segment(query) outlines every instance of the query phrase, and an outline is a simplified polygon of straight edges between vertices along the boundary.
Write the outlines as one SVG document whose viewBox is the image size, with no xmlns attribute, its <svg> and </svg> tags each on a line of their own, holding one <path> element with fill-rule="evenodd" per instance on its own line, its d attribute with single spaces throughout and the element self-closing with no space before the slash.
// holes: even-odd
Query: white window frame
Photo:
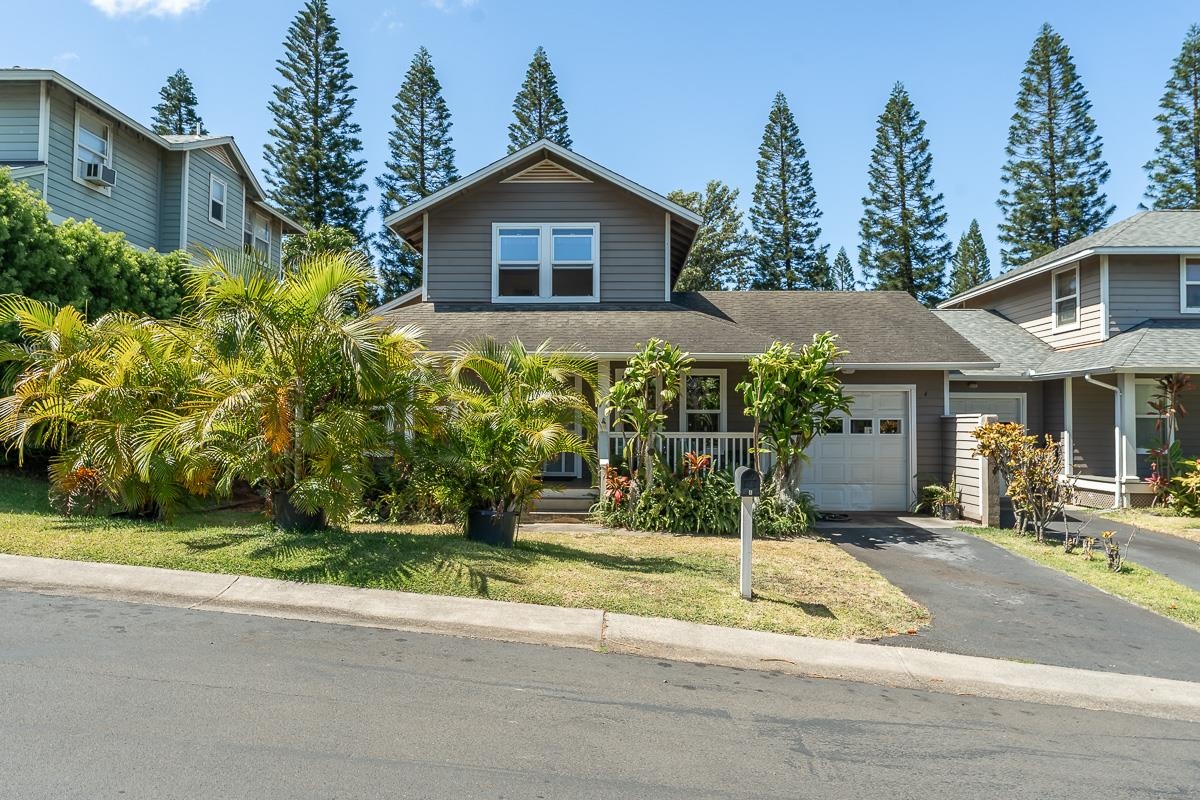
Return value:
<svg viewBox="0 0 1200 800">
<path fill-rule="evenodd" d="M 688 416 L 692 414 L 713 414 L 714 410 L 688 409 L 687 377 L 710 377 L 714 376 L 719 377 L 721 406 L 715 411 L 719 417 L 717 433 L 727 432 L 727 414 L 729 402 L 727 395 L 727 369 L 717 369 L 701 368 L 690 370 L 688 374 L 682 378 L 679 393 L 680 402 L 679 406 L 680 412 L 680 432 L 686 434 L 703 435 L 703 432 L 690 432 L 688 426 Z"/>
<path fill-rule="evenodd" d="M 261 243 L 265 245 L 265 251 L 261 254 L 266 258 L 270 258 L 273 235 L 271 223 L 269 216 L 248 208 L 245 215 L 244 232 L 250 232 L 250 248 L 257 252 L 256 244 Z M 266 241 L 257 236 L 259 222 L 265 223 L 267 236 Z M 247 231 L 246 225 L 250 226 Z"/>
<path fill-rule="evenodd" d="M 1081 322 L 1081 287 L 1079 263 L 1051 272 L 1051 311 L 1052 333 L 1080 330 Z M 1059 303 L 1073 298 L 1075 307 L 1073 323 L 1065 325 L 1059 325 L 1058 308 Z M 1058 294 L 1058 276 L 1073 271 L 1075 280 L 1075 294 L 1061 297 Z"/>
<path fill-rule="evenodd" d="M 79 174 L 81 144 L 80 139 L 81 121 L 85 119 L 107 130 L 106 143 L 108 152 L 103 161 L 104 165 L 111 168 L 113 164 L 114 154 L 114 124 L 80 104 L 76 104 L 75 109 L 74 132 L 74 145 L 72 165 L 72 173 L 73 181 L 90 189 L 111 198 L 112 187 L 103 186 L 85 181 Z M 100 155 L 89 149 L 89 153 Z"/>
<path fill-rule="evenodd" d="M 1137 419 L 1151 419 L 1158 420 L 1163 419 L 1162 415 L 1142 407 L 1137 401 L 1136 386 L 1149 386 L 1157 389 L 1157 379 L 1151 378 L 1136 378 L 1134 382 L 1135 386 L 1134 401 L 1134 425 L 1133 436 L 1136 456 L 1149 456 L 1150 448 L 1142 443 L 1137 436 Z M 1173 440 L 1166 443 L 1172 444 Z"/>
<path fill-rule="evenodd" d="M 493 222 L 492 227 L 492 303 L 598 303 L 600 299 L 600 226 L 598 222 L 557 222 L 553 223 Z M 502 296 L 499 292 L 500 264 L 500 230 L 516 228 L 539 229 L 539 256 L 537 265 L 539 290 L 537 296 L 526 297 L 516 296 Z M 592 264 L 592 296 L 552 296 L 553 267 L 553 232 L 555 228 L 592 229 L 593 259 L 589 262 L 556 262 L 561 266 Z M 529 268 L 534 266 L 530 261 Z"/>
<path fill-rule="evenodd" d="M 226 224 L 229 214 L 229 186 L 228 181 L 220 177 L 215 173 L 210 173 L 210 191 L 208 203 L 208 216 L 209 222 L 222 228 L 226 228 Z M 215 198 L 215 188 L 218 183 L 223 187 L 223 199 L 221 203 L 222 209 L 222 218 L 219 220 L 212 216 L 213 205 Z"/>
<path fill-rule="evenodd" d="M 1187 276 L 1187 270 L 1188 262 L 1193 261 L 1195 265 L 1200 266 L 1200 259 L 1194 256 L 1180 255 L 1180 314 L 1200 314 L 1200 306 L 1189 306 L 1187 300 L 1187 289 L 1189 285 L 1200 285 L 1200 281 L 1188 281 Z"/>
</svg>

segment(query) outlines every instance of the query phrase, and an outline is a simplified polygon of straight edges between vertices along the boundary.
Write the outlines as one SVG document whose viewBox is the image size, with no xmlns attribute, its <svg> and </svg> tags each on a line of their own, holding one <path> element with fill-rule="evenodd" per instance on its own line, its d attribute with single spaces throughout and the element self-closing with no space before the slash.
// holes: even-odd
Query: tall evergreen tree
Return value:
<svg viewBox="0 0 1200 800">
<path fill-rule="evenodd" d="M 796 122 L 783 93 L 779 92 L 774 97 L 760 146 L 750 215 L 753 232 L 754 289 L 817 289 L 823 279 L 818 257 L 826 248 L 819 245 L 821 212 L 817 205 L 811 170 Z"/>
<path fill-rule="evenodd" d="M 944 283 L 946 261 L 950 254 L 950 244 L 944 232 L 947 216 L 944 211 L 942 194 L 936 192 L 932 175 L 932 156 L 923 121 L 903 85 L 897 82 L 878 120 L 876 143 L 871 154 L 867 195 L 862 199 L 864 211 L 860 224 L 859 262 L 866 277 L 873 279 L 874 288 L 906 291 L 928 306 L 940 299 Z"/>
<path fill-rule="evenodd" d="M 564 104 L 558 92 L 558 83 L 545 50 L 540 45 L 536 50 L 526 73 L 524 81 L 513 102 L 514 121 L 508 126 L 509 152 L 514 152 L 543 138 L 547 139 L 569 149 L 573 144 L 568 128 L 568 115 Z"/>
<path fill-rule="evenodd" d="M 273 97 L 268 106 L 274 120 L 264 151 L 272 200 L 288 215 L 309 227 L 332 226 L 351 230 L 360 241 L 365 241 L 364 224 L 368 209 L 361 207 L 368 186 L 362 181 L 366 162 L 359 157 L 362 147 L 360 126 L 352 120 L 355 88 L 346 52 L 339 43 L 339 32 L 324 0 L 308 0 L 289 27 L 284 43 L 285 54 L 276 64 L 283 81 L 273 86 Z"/>
<path fill-rule="evenodd" d="M 1179 54 L 1175 60 L 1160 103 L 1160 112 L 1155 118 L 1160 139 L 1153 159 L 1145 165 L 1149 180 L 1146 196 L 1155 209 L 1200 209 L 1200 25 L 1192 25 L 1188 31 Z"/>
<path fill-rule="evenodd" d="M 823 246 L 816 254 L 810 290 L 831 291 L 835 289 L 831 266 L 827 253 L 827 246 Z"/>
<path fill-rule="evenodd" d="M 855 277 L 854 268 L 845 248 L 840 247 L 835 257 L 830 270 L 830 279 L 833 289 L 837 291 L 854 291 L 859 287 Z"/>
<path fill-rule="evenodd" d="M 182 68 L 167 78 L 166 82 L 159 92 L 161 102 L 154 106 L 154 115 L 152 121 L 152 128 L 155 133 L 162 135 L 185 135 L 190 134 L 207 135 L 208 131 L 205 127 L 197 109 L 198 103 L 193 84 Z"/>
<path fill-rule="evenodd" d="M 954 253 L 951 257 L 951 264 L 949 282 L 949 296 L 955 296 L 991 279 L 991 267 L 984 240 L 977 220 L 973 219 L 968 229 L 961 237 Z"/>
<path fill-rule="evenodd" d="M 997 202 L 1004 215 L 1000 228 L 1003 266 L 1008 267 L 1019 265 L 1102 228 L 1115 209 L 1101 189 L 1111 173 L 1102 156 L 1102 141 L 1090 112 L 1091 104 L 1064 39 L 1045 23 L 1036 39 L 1023 72 L 1005 151 L 1007 159 L 1002 172 L 1003 187 Z"/>
<path fill-rule="evenodd" d="M 719 180 L 709 180 L 703 192 L 672 191 L 667 198 L 700 215 L 703 221 L 675 287 L 676 291 L 708 291 L 719 290 L 735 285 L 749 255 L 748 240 L 743 227 L 742 213 L 737 206 L 738 191 Z"/>
<path fill-rule="evenodd" d="M 381 190 L 379 210 L 384 218 L 400 208 L 420 200 L 458 179 L 451 133 L 451 117 L 428 50 L 422 46 L 412 60 L 393 106 L 393 129 L 389 136 L 389 154 L 385 173 L 375 181 Z M 385 227 L 377 240 L 383 301 L 401 295 L 421 285 L 421 256 Z"/>
</svg>

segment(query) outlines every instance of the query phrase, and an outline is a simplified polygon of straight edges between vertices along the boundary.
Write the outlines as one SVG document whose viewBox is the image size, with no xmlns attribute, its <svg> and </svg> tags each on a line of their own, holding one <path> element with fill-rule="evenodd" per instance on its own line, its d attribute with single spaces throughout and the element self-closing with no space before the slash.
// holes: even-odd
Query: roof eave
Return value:
<svg viewBox="0 0 1200 800">
<path fill-rule="evenodd" d="M 264 200 L 254 200 L 255 205 L 282 222 L 286 228 L 290 227 L 291 231 L 285 230 L 284 233 L 303 234 L 307 230 L 304 226 L 294 220 Z"/>
</svg>

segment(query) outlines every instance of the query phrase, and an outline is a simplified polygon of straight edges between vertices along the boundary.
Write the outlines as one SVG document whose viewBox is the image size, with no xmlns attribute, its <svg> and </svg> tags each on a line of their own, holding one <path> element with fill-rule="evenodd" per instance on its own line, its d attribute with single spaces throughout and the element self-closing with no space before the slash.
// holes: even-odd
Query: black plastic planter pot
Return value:
<svg viewBox="0 0 1200 800">
<path fill-rule="evenodd" d="M 280 491 L 271 493 L 271 507 L 274 524 L 281 529 L 305 533 L 325 529 L 326 521 L 323 513 L 309 514 L 302 512 L 293 505 L 287 491 Z"/>
<path fill-rule="evenodd" d="M 939 516 L 942 520 L 955 521 L 961 519 L 961 508 L 956 505 L 947 505 L 939 507 Z"/>
<path fill-rule="evenodd" d="M 471 540 L 499 547 L 512 547 L 514 543 L 514 537 L 517 519 L 516 513 L 512 512 L 498 514 L 488 508 L 484 510 L 473 510 L 469 512 L 466 529 L 466 537 Z"/>
</svg>

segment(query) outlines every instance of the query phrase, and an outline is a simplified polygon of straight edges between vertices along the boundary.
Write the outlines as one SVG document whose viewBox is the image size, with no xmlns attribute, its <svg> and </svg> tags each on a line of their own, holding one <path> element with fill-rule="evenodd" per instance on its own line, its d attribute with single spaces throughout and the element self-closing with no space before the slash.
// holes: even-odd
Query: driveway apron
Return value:
<svg viewBox="0 0 1200 800">
<path fill-rule="evenodd" d="M 917 634 L 883 638 L 882 643 L 979 656 L 1188 680 L 1200 680 L 1200 632 L 1141 608 L 949 526 L 908 522 L 902 517 L 858 515 L 845 522 L 822 522 L 819 529 L 845 550 L 873 568 L 931 611 L 932 624 Z"/>
</svg>

